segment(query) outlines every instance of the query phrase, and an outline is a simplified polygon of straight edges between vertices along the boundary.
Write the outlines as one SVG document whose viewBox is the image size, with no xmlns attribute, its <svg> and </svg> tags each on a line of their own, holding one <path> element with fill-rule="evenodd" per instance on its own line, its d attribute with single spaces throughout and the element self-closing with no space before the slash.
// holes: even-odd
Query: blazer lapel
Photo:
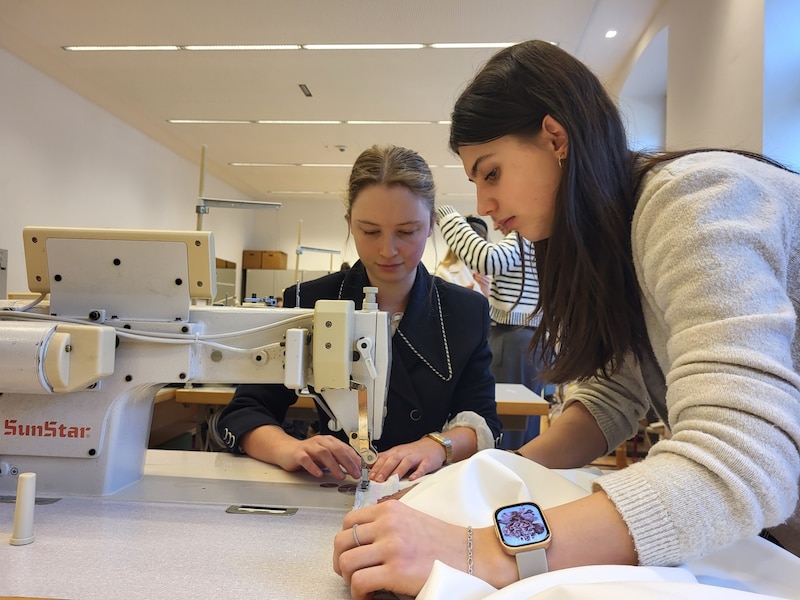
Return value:
<svg viewBox="0 0 800 600">
<path fill-rule="evenodd" d="M 440 312 L 439 291 L 431 287 L 435 285 L 434 279 L 420 263 L 417 272 L 417 276 L 411 291 L 411 296 L 403 318 L 400 322 L 397 335 L 402 332 L 403 343 L 433 371 L 444 380 L 448 380 L 452 375 L 447 353 L 447 342 Z"/>
</svg>

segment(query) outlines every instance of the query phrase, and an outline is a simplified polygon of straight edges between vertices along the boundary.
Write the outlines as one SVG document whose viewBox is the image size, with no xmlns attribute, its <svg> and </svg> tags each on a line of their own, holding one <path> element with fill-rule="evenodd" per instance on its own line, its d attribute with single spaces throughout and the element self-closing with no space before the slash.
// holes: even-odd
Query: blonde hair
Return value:
<svg viewBox="0 0 800 600">
<path fill-rule="evenodd" d="M 425 160 L 415 151 L 392 145 L 380 146 L 374 145 L 362 152 L 356 160 L 351 170 L 345 203 L 346 212 L 345 219 L 349 223 L 351 218 L 352 206 L 360 192 L 373 185 L 383 185 L 390 186 L 401 185 L 407 188 L 428 206 L 433 224 L 435 212 L 435 185 L 431 171 Z"/>
</svg>

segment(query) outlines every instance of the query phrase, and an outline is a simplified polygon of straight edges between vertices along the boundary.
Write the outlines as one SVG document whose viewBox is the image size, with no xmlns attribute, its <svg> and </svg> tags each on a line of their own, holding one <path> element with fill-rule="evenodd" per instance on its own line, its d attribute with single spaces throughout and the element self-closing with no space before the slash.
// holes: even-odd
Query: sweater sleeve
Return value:
<svg viewBox="0 0 800 600">
<path fill-rule="evenodd" d="M 596 480 L 624 518 L 635 543 L 641 565 L 672 565 L 704 555 L 786 520 L 796 508 L 800 475 L 800 381 L 792 361 L 792 341 L 796 333 L 796 312 L 787 292 L 787 261 L 792 251 L 788 232 L 797 229 L 796 215 L 800 185 L 795 185 L 793 202 L 785 194 L 787 190 L 768 184 L 778 170 L 744 158 L 720 159 L 719 155 L 672 162 L 649 180 L 642 193 L 633 222 L 632 243 L 648 335 L 667 384 L 666 402 L 671 438 L 655 444 L 644 461 Z"/>
<path fill-rule="evenodd" d="M 445 205 L 437 207 L 437 220 L 444 240 L 457 256 L 472 270 L 485 275 L 492 275 L 520 270 L 522 266 L 522 258 L 515 233 L 510 233 L 499 243 L 488 242 L 475 232 L 463 216 L 458 213 L 452 206 Z"/>
</svg>

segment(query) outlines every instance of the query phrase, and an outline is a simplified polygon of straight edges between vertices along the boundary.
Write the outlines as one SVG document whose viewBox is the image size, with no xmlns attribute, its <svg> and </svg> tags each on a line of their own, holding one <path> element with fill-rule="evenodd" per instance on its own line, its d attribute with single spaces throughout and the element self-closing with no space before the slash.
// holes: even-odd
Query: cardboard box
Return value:
<svg viewBox="0 0 800 600">
<path fill-rule="evenodd" d="M 270 250 L 262 251 L 261 260 L 261 269 L 275 269 L 279 270 L 287 268 L 287 255 L 285 252 Z"/>
<path fill-rule="evenodd" d="M 242 260 L 242 269 L 258 269 L 262 268 L 262 251 L 258 250 L 244 250 Z"/>
</svg>

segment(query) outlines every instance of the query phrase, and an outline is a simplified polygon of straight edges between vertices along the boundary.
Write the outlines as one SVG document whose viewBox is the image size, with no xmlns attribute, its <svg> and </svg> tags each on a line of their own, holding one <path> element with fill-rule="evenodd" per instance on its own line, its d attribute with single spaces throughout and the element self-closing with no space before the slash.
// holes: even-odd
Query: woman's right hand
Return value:
<svg viewBox="0 0 800 600">
<path fill-rule="evenodd" d="M 361 459 L 356 450 L 346 443 L 331 435 L 316 435 L 304 440 L 297 440 L 293 438 L 293 442 L 287 443 L 285 448 L 278 457 L 278 465 L 288 471 L 295 471 L 302 468 L 315 477 L 322 477 L 325 469 L 337 479 L 341 480 L 345 478 L 345 472 L 352 477 L 357 479 L 361 477 Z"/>
<path fill-rule="evenodd" d="M 388 501 L 377 505 L 373 505 L 348 513 L 343 521 L 343 530 L 334 537 L 333 568 L 351 588 L 351 595 L 354 600 L 364 600 L 372 597 L 372 593 L 378 590 L 385 590 L 400 594 L 414 596 L 418 594 L 429 575 L 436 558 L 456 568 L 466 571 L 468 558 L 466 529 L 451 525 L 413 509 L 397 501 Z"/>
<path fill-rule="evenodd" d="M 278 466 L 288 471 L 296 471 L 303 469 L 315 477 L 322 477 L 326 469 L 332 476 L 339 480 L 345 479 L 345 473 L 357 479 L 361 477 L 361 459 L 356 450 L 346 443 L 331 435 L 317 435 L 300 441 L 286 433 L 282 428 L 272 425 L 265 425 L 256 428 L 242 436 L 241 447 L 244 452 L 253 458 Z"/>
</svg>

